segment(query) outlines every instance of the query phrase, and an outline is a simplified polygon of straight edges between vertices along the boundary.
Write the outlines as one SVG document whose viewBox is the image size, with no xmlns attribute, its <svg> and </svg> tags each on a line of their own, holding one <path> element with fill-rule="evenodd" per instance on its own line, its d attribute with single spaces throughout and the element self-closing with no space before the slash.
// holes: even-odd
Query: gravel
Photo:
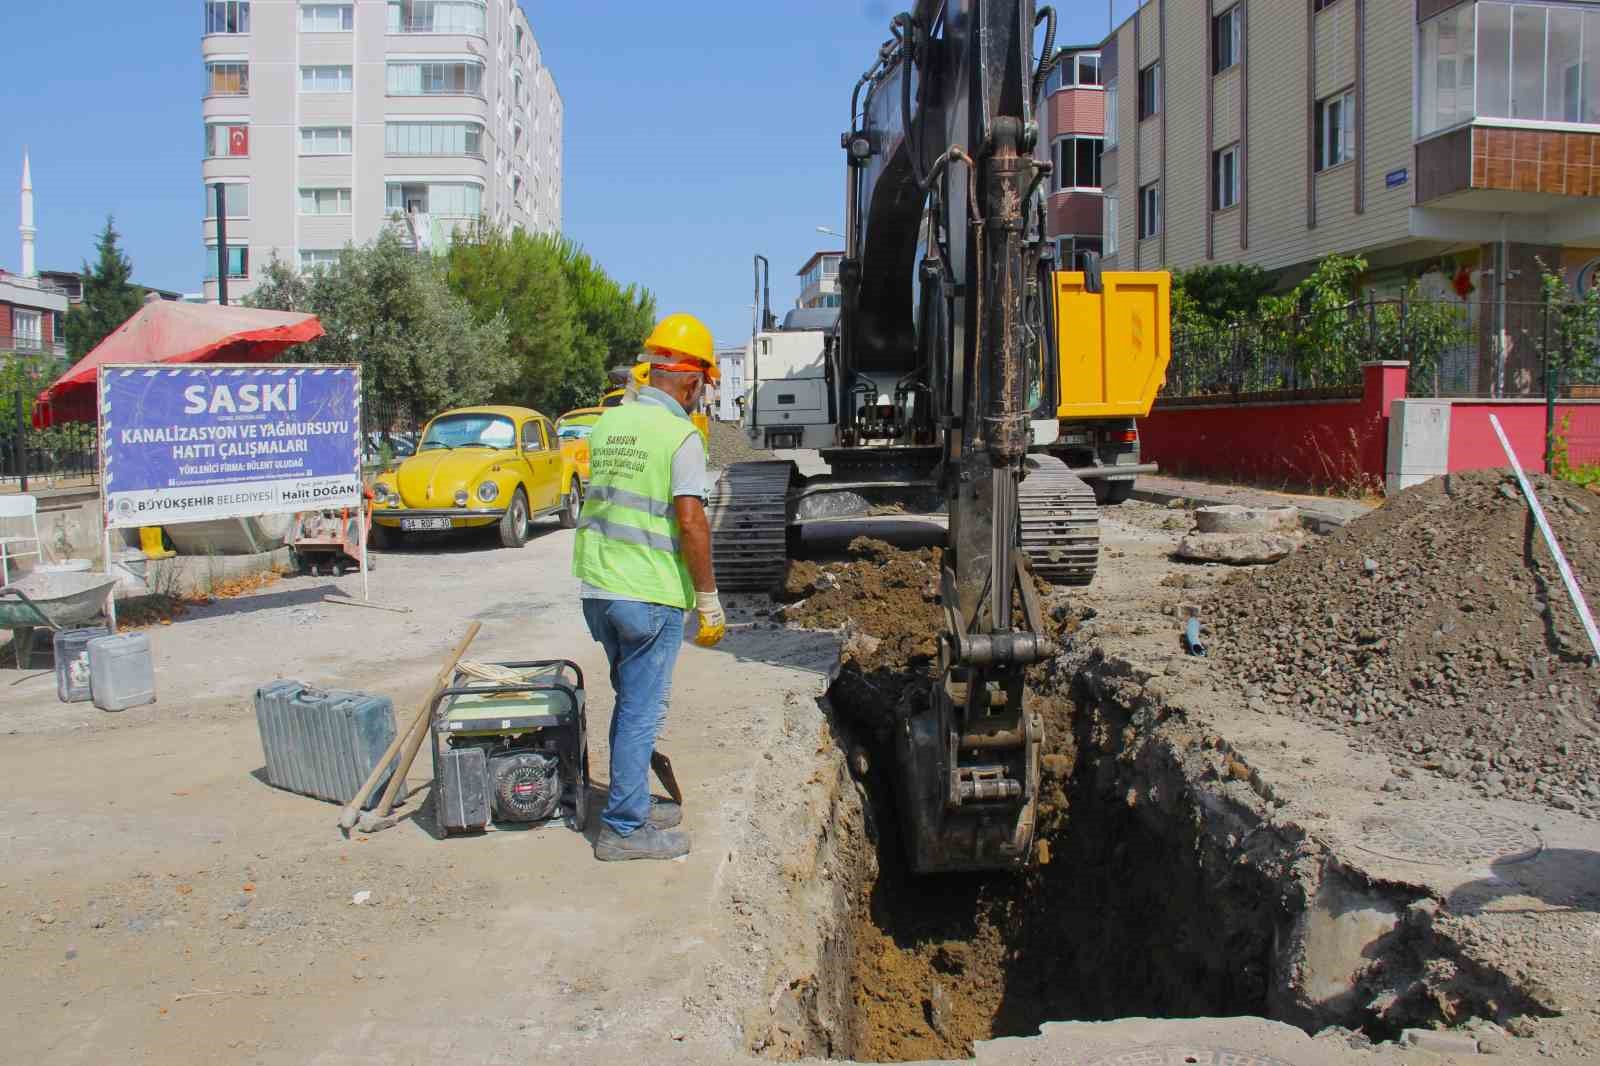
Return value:
<svg viewBox="0 0 1600 1066">
<path fill-rule="evenodd" d="M 1400 779 L 1428 773 L 1465 782 L 1484 795 L 1531 801 L 1600 818 L 1600 677 L 1575 610 L 1511 476 L 1505 471 L 1479 471 L 1437 479 L 1394 496 L 1385 506 L 1273 567 L 1236 576 L 1220 585 L 1206 611 L 1209 642 L 1253 710 L 1320 719 L 1388 758 Z M 1574 485 L 1541 477 L 1532 480 L 1581 585 L 1594 594 L 1600 586 L 1600 499 Z"/>
<path fill-rule="evenodd" d="M 737 422 L 712 421 L 709 426 L 709 466 L 723 467 L 731 463 L 749 461 L 772 460 L 778 458 L 771 451 L 753 446 Z"/>
</svg>

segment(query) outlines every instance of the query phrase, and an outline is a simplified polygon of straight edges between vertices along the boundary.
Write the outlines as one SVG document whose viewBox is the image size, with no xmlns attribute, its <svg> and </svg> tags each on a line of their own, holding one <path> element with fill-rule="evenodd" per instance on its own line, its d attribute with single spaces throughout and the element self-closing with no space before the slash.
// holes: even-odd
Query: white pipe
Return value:
<svg viewBox="0 0 1600 1066">
<path fill-rule="evenodd" d="M 1565 586 L 1583 625 L 1596 657 L 1600 659 L 1600 634 L 1574 574 L 1549 525 L 1541 505 L 1525 475 L 1523 469 L 1496 416 L 1491 413 L 1489 420 L 1512 467 L 1542 535 L 1556 563 Z"/>
<path fill-rule="evenodd" d="M 368 550 L 368 543 L 369 539 L 368 526 L 370 519 L 370 506 L 363 496 L 358 505 L 358 534 L 361 550 L 361 570 L 363 585 L 363 600 L 370 602 Z"/>
</svg>

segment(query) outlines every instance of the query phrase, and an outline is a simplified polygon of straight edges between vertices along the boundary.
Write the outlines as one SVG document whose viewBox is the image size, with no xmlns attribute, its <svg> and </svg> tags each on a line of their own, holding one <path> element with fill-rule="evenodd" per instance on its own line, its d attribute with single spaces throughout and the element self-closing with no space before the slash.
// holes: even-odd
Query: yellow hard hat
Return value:
<svg viewBox="0 0 1600 1066">
<path fill-rule="evenodd" d="M 645 349 L 653 355 L 673 355 L 687 358 L 700 364 L 706 377 L 714 383 L 720 379 L 711 333 L 701 321 L 689 314 L 675 313 L 667 316 L 658 323 L 645 342 Z"/>
</svg>

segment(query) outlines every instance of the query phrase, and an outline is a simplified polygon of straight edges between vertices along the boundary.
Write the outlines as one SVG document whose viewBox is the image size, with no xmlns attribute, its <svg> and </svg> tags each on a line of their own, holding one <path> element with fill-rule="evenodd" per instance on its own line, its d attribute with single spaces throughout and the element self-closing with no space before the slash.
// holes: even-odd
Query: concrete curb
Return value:
<svg viewBox="0 0 1600 1066">
<path fill-rule="evenodd" d="M 1181 500 L 1192 506 L 1222 506 L 1240 503 L 1237 499 L 1199 493 L 1182 493 L 1161 489 L 1152 489 L 1136 483 L 1131 498 L 1154 504 L 1166 505 L 1175 500 Z M 1334 513 L 1307 508 L 1295 501 L 1293 505 L 1299 507 L 1299 516 L 1302 527 L 1312 532 L 1324 535 L 1331 534 L 1348 523 L 1351 519 Z"/>
</svg>

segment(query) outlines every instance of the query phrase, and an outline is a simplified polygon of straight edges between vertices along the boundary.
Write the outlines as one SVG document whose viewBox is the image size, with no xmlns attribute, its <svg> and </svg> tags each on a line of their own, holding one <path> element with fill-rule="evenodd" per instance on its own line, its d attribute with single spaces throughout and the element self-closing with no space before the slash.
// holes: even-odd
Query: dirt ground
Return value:
<svg viewBox="0 0 1600 1066">
<path fill-rule="evenodd" d="M 721 885 L 750 860 L 746 848 L 773 753 L 816 750 L 816 703 L 838 654 L 831 637 L 741 623 L 716 650 L 684 646 L 663 743 L 687 792 L 685 823 L 695 847 L 688 859 L 666 864 L 596 864 L 585 839 L 564 827 L 436 840 L 426 811 L 381 834 L 340 837 L 335 806 L 266 787 L 250 694 L 278 676 L 387 694 L 405 714 L 471 618 L 485 625 L 470 655 L 485 661 L 570 656 L 585 670 L 591 706 L 591 757 L 603 781 L 610 700 L 602 654 L 583 629 L 569 568 L 571 533 L 549 526 L 518 552 L 469 541 L 383 554 L 371 578 L 375 601 L 413 608 L 404 614 L 323 603 L 334 587 L 359 596 L 360 579 L 288 578 L 257 594 L 218 602 L 153 630 L 160 702 L 114 715 L 55 700 L 53 677 L 0 668 L 0 774 L 7 783 L 0 811 L 0 993 L 10 1006 L 0 1023 L 6 1061 L 201 1063 L 385 1063 L 610 1059 L 628 1046 L 651 1046 L 653 1058 L 713 1058 L 740 1048 L 744 992 L 730 999 L 743 963 Z M 423 790 L 430 770 L 424 757 L 409 776 Z M 813 722 L 803 736 L 792 717 L 806 712 Z"/>
<path fill-rule="evenodd" d="M 1248 960 L 1267 952 L 1235 910 L 1201 908 L 1217 886 L 1148 872 L 1194 850 L 1192 838 L 1143 835 L 1131 812 L 1152 798 L 1131 788 L 1084 810 L 1072 776 L 1085 747 L 1117 739 L 1088 733 L 1070 691 L 1086 662 L 1118 663 L 1128 692 L 1161 707 L 1163 721 L 1125 728 L 1171 730 L 1221 812 L 1247 811 L 1294 847 L 1334 849 L 1336 867 L 1432 907 L 1427 944 L 1448 944 L 1463 972 L 1512 973 L 1558 1016 L 1489 1032 L 1509 1061 L 1591 1061 L 1600 1050 L 1600 960 L 1600 833 L 1581 813 L 1487 798 L 1466 779 L 1420 775 L 1387 792 L 1395 767 L 1330 722 L 1251 709 L 1230 660 L 1186 657 L 1177 638 L 1185 607 L 1208 604 L 1237 572 L 1172 559 L 1188 513 L 1134 502 L 1106 516 L 1100 574 L 1092 588 L 1049 595 L 1047 609 L 1068 654 L 1029 676 L 1050 732 L 1038 866 L 1025 879 L 908 879 L 895 865 L 894 817 L 878 803 L 887 762 L 873 710 L 914 695 L 930 664 L 937 554 L 925 523 L 879 522 L 862 561 L 846 566 L 848 533 L 794 568 L 782 603 L 729 596 L 731 635 L 718 649 L 683 648 L 663 745 L 686 788 L 691 856 L 671 864 L 595 864 L 586 841 L 566 827 L 437 840 L 423 802 L 394 830 L 342 839 L 333 806 L 266 787 L 250 698 L 255 687 L 282 676 L 388 694 L 404 714 L 471 618 L 485 623 L 473 656 L 487 660 L 569 655 L 587 672 L 593 762 L 602 778 L 610 701 L 602 655 L 583 630 L 568 567 L 571 534 L 550 526 L 519 552 L 453 541 L 383 555 L 372 577 L 374 599 L 409 614 L 329 604 L 325 592 L 359 593 L 360 579 L 287 579 L 153 628 L 161 702 L 114 715 L 56 701 L 51 677 L 0 670 L 0 957 L 0 993 L 14 1006 L 0 1026 L 8 1061 L 303 1064 L 569 1061 L 733 1062 L 747 1055 L 1074 1061 L 1139 1045 L 1221 1040 L 1217 1025 L 1123 1021 L 1101 1028 L 1045 1025 L 1064 1018 L 1263 1012 Z M 1543 852 L 1519 867 L 1404 865 L 1349 843 L 1376 820 L 1469 798 L 1539 834 Z M 1222 1027 L 1261 1061 L 1430 1065 L 1448 1060 L 1421 1051 L 1359 1051 L 1340 1033 L 1314 1041 L 1297 1030 L 1251 1020 Z M 1196 931 L 1156 945 L 1125 938 L 1143 916 Z M 1240 866 L 1226 908 L 1254 890 Z M 425 796 L 426 764 L 410 780 Z"/>
</svg>

